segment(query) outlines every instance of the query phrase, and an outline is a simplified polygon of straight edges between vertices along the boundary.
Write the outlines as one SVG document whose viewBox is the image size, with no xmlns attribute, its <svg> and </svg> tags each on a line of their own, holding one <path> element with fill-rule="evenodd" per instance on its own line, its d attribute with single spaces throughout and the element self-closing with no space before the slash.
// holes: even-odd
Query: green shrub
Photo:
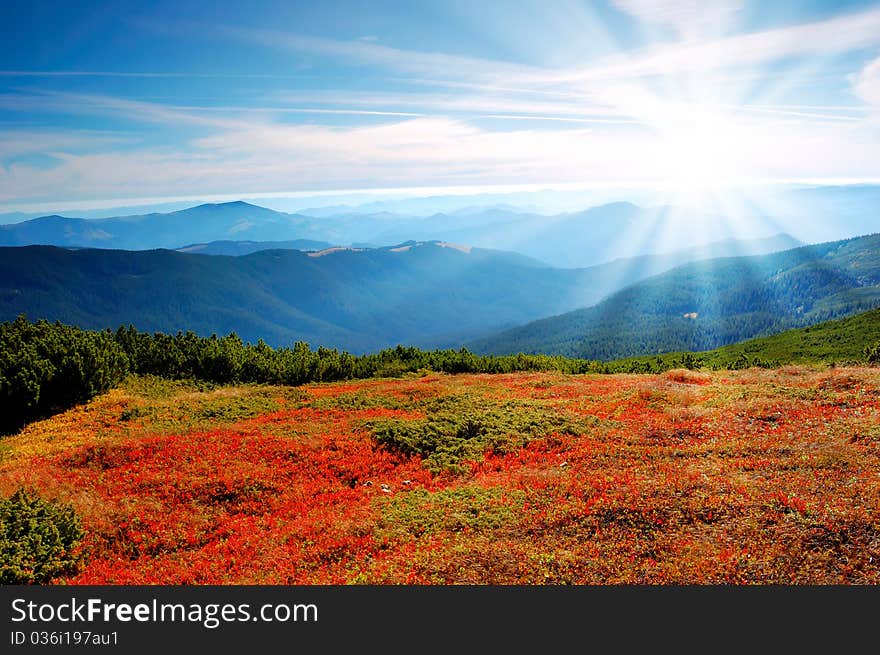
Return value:
<svg viewBox="0 0 880 655">
<path fill-rule="evenodd" d="M 90 332 L 57 323 L 42 321 L 30 323 L 22 316 L 17 321 L 0 324 L 0 433 L 14 432 L 29 421 L 45 416 L 87 400 L 119 383 L 128 371 L 128 358 L 109 332 Z"/>
<path fill-rule="evenodd" d="M 0 498 L 0 584 L 35 584 L 46 583 L 58 576 L 75 571 L 80 558 L 76 548 L 83 535 L 79 519 L 70 507 L 45 501 L 20 488 L 8 498 Z"/>
<path fill-rule="evenodd" d="M 0 434 L 16 431 L 30 421 L 62 411 L 120 383 L 129 373 L 145 377 L 157 397 L 163 397 L 174 388 L 157 379 L 217 384 L 246 383 L 295 385 L 369 377 L 399 377 L 427 370 L 448 373 L 508 373 L 516 371 L 556 370 L 568 373 L 598 372 L 604 369 L 596 362 L 541 355 L 478 356 L 464 349 L 427 351 L 401 346 L 360 356 L 323 347 L 312 350 L 306 342 L 296 342 L 290 347 L 272 348 L 262 341 L 253 344 L 245 343 L 236 335 L 202 337 L 192 332 L 179 332 L 175 335 L 140 332 L 132 326 L 112 330 L 90 331 L 43 320 L 31 323 L 22 315 L 14 321 L 0 324 Z"/>
<path fill-rule="evenodd" d="M 878 342 L 872 346 L 867 346 L 864 351 L 865 358 L 868 363 L 873 364 L 880 364 L 880 342 Z"/>
<path fill-rule="evenodd" d="M 360 391 L 317 398 L 309 403 L 313 409 L 324 410 L 332 409 L 349 411 L 353 411 L 376 408 L 403 409 L 411 407 L 412 403 L 391 396 L 377 395 Z"/>
<path fill-rule="evenodd" d="M 365 424 L 378 442 L 393 450 L 406 454 L 423 456 L 426 467 L 435 472 L 446 470 L 455 473 L 465 472 L 465 460 L 480 460 L 487 451 L 503 453 L 513 452 L 533 440 L 546 437 L 554 433 L 576 435 L 585 433 L 594 420 L 588 418 L 576 419 L 567 416 L 534 400 L 526 399 L 497 400 L 473 394 L 463 394 L 430 399 L 416 405 L 427 414 L 423 420 L 387 419 L 370 421 Z"/>
</svg>

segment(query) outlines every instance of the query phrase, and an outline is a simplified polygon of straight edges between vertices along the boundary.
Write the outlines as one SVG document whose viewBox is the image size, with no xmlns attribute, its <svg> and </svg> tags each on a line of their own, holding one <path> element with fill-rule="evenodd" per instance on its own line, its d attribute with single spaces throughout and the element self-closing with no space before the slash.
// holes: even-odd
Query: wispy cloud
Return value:
<svg viewBox="0 0 880 655">
<path fill-rule="evenodd" d="M 560 123 L 645 121 L 645 112 L 630 101 L 626 88 L 646 78 L 666 80 L 666 86 L 680 87 L 683 81 L 695 96 L 681 101 L 730 105 L 740 91 L 760 83 L 767 75 L 767 65 L 795 57 L 822 57 L 880 44 L 880 8 L 847 15 L 751 33 L 723 36 L 734 30 L 743 3 L 738 0 L 721 0 L 709 3 L 692 0 L 615 0 L 614 5 L 640 21 L 669 26 L 681 36 L 680 42 L 605 56 L 576 68 L 552 69 L 508 64 L 504 62 L 394 48 L 374 42 L 343 41 L 263 30 L 224 27 L 224 35 L 287 51 L 341 59 L 353 64 L 411 76 L 413 82 L 423 85 L 442 85 L 463 90 L 458 94 L 337 92 L 334 97 L 344 96 L 350 105 L 381 107 L 384 111 L 405 113 L 408 108 L 425 115 L 471 114 L 503 120 L 534 120 Z M 863 118 L 846 110 L 819 111 L 751 103 L 724 111 L 771 118 L 785 116 L 803 120 L 853 122 Z M 857 96 L 867 102 L 872 95 L 870 79 L 856 83 Z M 711 96 L 705 97 L 706 84 L 699 81 L 699 76 L 710 78 Z M 332 93 L 324 91 L 325 104 L 333 104 Z M 786 81 L 777 87 L 778 93 L 792 82 Z M 542 94 L 546 101 L 527 97 Z M 868 68 L 861 76 L 872 74 Z"/>
<path fill-rule="evenodd" d="M 370 92 L 331 90 L 280 94 L 279 99 L 291 103 L 313 103 L 321 105 L 346 104 L 350 106 L 381 107 L 387 110 L 407 108 L 417 109 L 420 113 L 437 115 L 462 114 L 472 115 L 485 114 L 531 114 L 558 118 L 620 117 L 617 108 L 598 103 L 596 99 L 585 93 L 576 94 L 571 93 L 552 100 L 537 99 L 533 96 L 515 91 L 489 91 L 476 88 L 457 94 L 415 91 L 406 93 Z"/>
<path fill-rule="evenodd" d="M 371 110 L 356 108 L 299 107 L 283 106 L 257 106 L 231 105 L 209 106 L 179 105 L 173 109 L 184 111 L 219 113 L 236 112 L 250 114 L 302 114 L 335 115 L 370 116 L 389 117 L 416 117 L 425 116 L 425 113 L 415 112 Z"/>
<path fill-rule="evenodd" d="M 43 154 L 51 156 L 55 153 L 90 152 L 98 148 L 110 148 L 133 141 L 131 135 L 112 134 L 105 131 L 27 129 L 29 130 L 0 130 L 0 162 L 25 155 Z"/>
<path fill-rule="evenodd" d="M 609 125 L 631 125 L 640 124 L 637 120 L 622 118 L 618 119 L 610 118 L 588 118 L 568 116 L 559 116 L 532 114 L 517 115 L 515 114 L 484 114 L 476 116 L 478 118 L 500 120 L 527 121 L 541 121 L 567 123 L 579 123 Z"/>
<path fill-rule="evenodd" d="M 373 42 L 335 40 L 269 30 L 260 30 L 226 26 L 219 28 L 221 35 L 268 47 L 325 57 L 339 58 L 360 66 L 377 66 L 389 71 L 470 84 L 492 81 L 498 86 L 512 90 L 521 90 L 584 81 L 682 74 L 715 69 L 747 67 L 764 64 L 789 57 L 831 54 L 880 44 L 880 9 L 872 9 L 847 15 L 785 27 L 712 39 L 705 36 L 714 32 L 701 28 L 699 41 L 683 40 L 677 43 L 606 56 L 579 67 L 564 69 L 552 69 L 456 55 L 400 49 Z M 710 22 L 718 25 L 718 31 L 728 25 L 742 3 L 733 1 L 701 2 L 694 0 L 616 0 L 617 5 L 643 20 L 665 22 L 682 31 L 698 16 L 695 24 Z"/>
<path fill-rule="evenodd" d="M 116 83 L 116 93 L 49 90 L 58 88 L 112 89 L 112 79 L 78 84 L 60 81 L 0 95 L 0 110 L 41 120 L 51 113 L 92 126 L 107 118 L 106 132 L 36 129 L 0 133 L 0 202 L 42 201 L 62 193 L 71 199 L 149 195 L 223 194 L 234 188 L 259 193 L 291 188 L 314 189 L 458 185 L 654 182 L 678 175 L 678 183 L 694 174 L 727 182 L 743 179 L 860 178 L 880 176 L 880 135 L 869 119 L 880 109 L 880 58 L 865 64 L 866 49 L 880 45 L 880 9 L 745 34 L 738 32 L 741 3 L 737 0 L 613 0 L 615 7 L 659 35 L 652 47 L 628 50 L 553 69 L 443 52 L 425 52 L 393 47 L 375 38 L 342 40 L 270 30 L 227 26 L 211 31 L 211 37 L 273 50 L 294 69 L 305 59 L 331 59 L 335 73 L 340 62 L 358 72 L 357 83 L 313 90 L 293 85 L 243 84 L 231 94 L 173 96 L 180 83 L 149 82 L 150 87 L 173 89 L 167 103 L 124 97 L 131 83 Z M 798 74 L 811 83 L 819 73 L 810 66 L 836 53 L 860 51 L 848 71 L 832 71 L 842 92 L 823 103 L 807 95 L 801 104 L 751 91 L 770 78 L 770 65 L 798 60 Z M 285 75 L 86 71 L 8 71 L 0 71 L 0 77 L 280 78 Z M 122 141 L 110 129 L 130 125 L 141 142 Z M 24 156 L 50 154 L 51 163 Z M 774 78 L 773 89 L 783 88 L 788 80 Z"/>
<path fill-rule="evenodd" d="M 294 79 L 300 76 L 290 75 L 243 73 L 206 73 L 171 71 L 167 72 L 133 71 L 64 70 L 0 70 L 0 77 L 15 78 L 50 78 L 54 77 L 63 78 L 101 77 L 116 78 L 166 78 L 173 79 L 182 78 L 205 79 Z"/>
<path fill-rule="evenodd" d="M 685 42 L 609 57 L 575 71 L 566 71 L 548 78 L 544 77 L 535 80 L 562 82 L 602 80 L 653 75 L 672 75 L 727 68 L 738 68 L 765 64 L 790 57 L 825 55 L 880 45 L 880 10 L 872 9 L 861 12 L 813 22 L 694 43 Z"/>
<path fill-rule="evenodd" d="M 45 171 L 18 162 L 0 172 L 0 201 L 43 200 L 59 188 L 70 198 L 130 196 L 134 179 L 140 195 L 174 195 L 223 193 L 234 187 L 255 193 L 291 188 L 292 179 L 302 189 L 481 184 L 607 182 L 631 181 L 649 183 L 661 180 L 670 173 L 670 149 L 681 151 L 686 145 L 670 141 L 669 135 L 628 125 L 612 132 L 588 128 L 487 130 L 465 121 L 443 118 L 413 118 L 376 126 L 338 127 L 243 122 L 175 147 L 99 153 L 57 152 L 58 164 Z M 781 126 L 750 122 L 730 124 L 724 139 L 713 141 L 723 156 L 705 162 L 733 182 L 742 176 L 758 179 L 880 176 L 876 140 L 863 139 L 847 125 L 802 126 L 797 123 Z"/>
<path fill-rule="evenodd" d="M 234 120 L 209 116 L 163 104 L 147 102 L 100 94 L 95 94 L 53 91 L 44 92 L 12 93 L 0 95 L 0 109 L 27 112 L 51 112 L 72 115 L 78 114 L 111 116 L 129 121 L 140 121 L 154 123 L 201 126 L 211 128 L 233 128 L 241 124 Z"/>
<path fill-rule="evenodd" d="M 518 120 L 544 120 L 548 121 L 616 124 L 639 123 L 640 112 L 627 109 L 630 104 L 640 105 L 640 100 L 628 101 L 619 93 L 605 92 L 599 96 L 585 93 L 568 93 L 553 101 L 537 101 L 525 94 L 500 92 L 493 95 L 465 93 L 453 96 L 428 92 L 397 93 L 326 91 L 282 94 L 278 99 L 294 103 L 309 102 L 324 104 L 343 103 L 356 106 L 394 108 L 398 111 L 387 111 L 388 115 L 406 115 L 402 108 L 419 108 L 418 115 L 457 115 L 472 117 Z M 786 116 L 823 121 L 859 121 L 864 112 L 860 106 L 805 106 L 714 103 L 714 109 L 732 114 L 741 113 Z M 688 105 L 680 102 L 678 110 L 687 112 Z M 608 89 L 619 90 L 619 85 Z M 702 103 L 707 107 L 713 103 Z M 314 109 L 318 112 L 327 110 Z"/>
<path fill-rule="evenodd" d="M 735 20 L 745 3 L 741 0 L 612 0 L 612 4 L 617 8 L 644 22 L 667 26 L 672 28 L 685 39 L 705 39 L 707 35 L 716 36 L 735 27 Z"/>
<path fill-rule="evenodd" d="M 880 57 L 869 63 L 857 74 L 852 77 L 853 89 L 856 95 L 871 106 L 876 110 L 880 110 Z"/>
<path fill-rule="evenodd" d="M 420 76 L 434 76 L 443 78 L 494 79 L 517 78 L 526 74 L 537 75 L 543 70 L 537 67 L 512 64 L 500 61 L 435 52 L 423 52 L 396 48 L 373 41 L 355 40 L 345 41 L 271 30 L 246 28 L 233 26 L 219 26 L 215 33 L 222 38 L 233 38 L 260 46 L 307 54 L 344 59 L 361 66 L 379 66 L 383 68 Z"/>
</svg>

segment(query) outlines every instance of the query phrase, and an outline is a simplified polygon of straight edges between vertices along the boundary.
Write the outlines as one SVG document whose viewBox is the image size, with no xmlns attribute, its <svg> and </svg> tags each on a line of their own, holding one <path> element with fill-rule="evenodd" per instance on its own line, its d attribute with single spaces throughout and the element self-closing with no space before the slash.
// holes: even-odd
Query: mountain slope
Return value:
<svg viewBox="0 0 880 655">
<path fill-rule="evenodd" d="M 607 360 L 663 352 L 705 350 L 747 339 L 880 307 L 880 234 L 805 247 L 763 256 L 714 259 L 688 264 L 635 284 L 616 293 L 595 306 L 537 321 L 470 344 L 478 352 L 492 353 L 537 352 Z"/>
<path fill-rule="evenodd" d="M 9 320 L 24 312 L 30 319 L 47 318 L 94 329 L 130 323 L 143 330 L 172 332 L 191 329 L 201 334 L 236 332 L 250 342 L 261 338 L 275 345 L 302 339 L 316 345 L 334 346 L 360 352 L 402 343 L 427 346 L 452 345 L 543 316 L 582 306 L 590 295 L 589 278 L 585 272 L 553 269 L 517 254 L 454 247 L 436 243 L 411 243 L 392 248 L 369 250 L 333 249 L 309 254 L 293 250 L 270 250 L 239 257 L 194 255 L 168 251 L 71 250 L 48 247 L 0 248 L 0 320 Z"/>
<path fill-rule="evenodd" d="M 805 362 L 821 362 L 825 363 L 863 361 L 865 348 L 880 344 L 880 310 L 873 310 L 853 316 L 830 321 L 773 335 L 726 346 L 706 354 L 709 360 L 732 362 L 743 356 L 781 364 Z"/>
<path fill-rule="evenodd" d="M 644 363 L 652 370 L 663 370 L 680 365 L 687 354 L 698 366 L 724 369 L 757 361 L 774 366 L 789 364 L 822 364 L 864 362 L 865 350 L 880 343 L 880 308 L 845 318 L 832 320 L 806 327 L 788 330 L 771 336 L 752 339 L 707 351 L 692 353 L 679 352 L 623 359 L 607 363 L 610 371 L 632 371 L 638 369 L 637 363 Z"/>
<path fill-rule="evenodd" d="M 779 234 L 768 238 L 751 240 L 737 240 L 733 239 L 715 242 L 698 247 L 660 254 L 615 259 L 609 262 L 583 269 L 590 279 L 590 288 L 596 292 L 590 296 L 593 300 L 590 304 L 597 302 L 612 293 L 632 284 L 690 262 L 725 257 L 772 253 L 791 249 L 802 244 L 788 234 Z"/>
<path fill-rule="evenodd" d="M 194 254 L 240 256 L 246 255 L 265 250 L 288 249 L 292 250 L 313 251 L 324 250 L 333 247 L 332 243 L 307 239 L 296 239 L 285 241 L 242 241 L 224 240 L 212 241 L 208 243 L 193 244 L 175 249 L 179 252 Z"/>
<path fill-rule="evenodd" d="M 18 313 L 67 321 L 83 327 L 97 328 L 131 322 L 142 329 L 168 331 L 191 329 L 201 333 L 238 331 L 242 337 L 278 344 L 297 339 L 359 351 L 375 349 L 401 342 L 429 347 L 450 346 L 552 314 L 594 304 L 615 290 L 693 258 L 711 253 L 712 249 L 620 260 L 586 269 L 553 269 L 536 260 L 513 253 L 408 242 L 395 247 L 374 249 L 326 249 L 308 256 L 293 250 L 264 250 L 264 246 L 323 245 L 317 242 L 221 242 L 184 248 L 191 257 L 168 251 L 119 251 L 84 249 L 73 253 L 43 248 L 6 249 L 0 270 L 0 318 L 14 318 Z M 223 256 L 206 262 L 204 254 L 235 255 L 241 262 Z"/>
</svg>

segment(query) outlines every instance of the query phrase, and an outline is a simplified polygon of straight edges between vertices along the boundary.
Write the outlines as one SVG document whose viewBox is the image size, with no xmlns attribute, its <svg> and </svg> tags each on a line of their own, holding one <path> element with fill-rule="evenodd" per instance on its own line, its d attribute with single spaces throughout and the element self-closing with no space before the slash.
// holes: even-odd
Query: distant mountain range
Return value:
<svg viewBox="0 0 880 655">
<path fill-rule="evenodd" d="M 284 213 L 242 202 L 200 205 L 172 212 L 90 219 L 47 216 L 0 226 L 0 321 L 23 313 L 95 329 L 131 323 L 142 330 L 192 330 L 201 334 L 237 332 L 243 339 L 281 345 L 297 340 L 363 352 L 403 343 L 424 347 L 468 346 L 485 353 L 550 353 L 607 360 L 663 352 L 707 349 L 880 307 L 880 235 L 807 246 L 785 232 L 742 240 L 736 234 L 758 234 L 776 224 L 757 213 L 730 222 L 722 214 L 697 217 L 668 207 L 646 209 L 623 201 L 548 217 L 502 205 L 462 208 L 442 214 L 410 218 L 387 212 L 314 215 Z M 846 226 L 869 224 L 870 206 L 880 187 L 798 189 L 798 198 L 809 198 L 816 212 L 838 210 Z M 835 221 L 805 214 L 804 221 L 827 226 Z"/>
<path fill-rule="evenodd" d="M 622 202 L 599 206 L 584 211 L 550 216 L 518 212 L 506 207 L 475 208 L 424 217 L 409 217 L 388 213 L 362 214 L 358 213 L 311 216 L 279 212 L 243 202 L 215 204 L 206 204 L 172 212 L 90 219 L 47 216 L 0 226 L 0 246 L 51 245 L 69 247 L 139 250 L 163 248 L 189 251 L 199 245 L 217 242 L 233 242 L 255 244 L 238 246 L 215 244 L 200 251 L 213 254 L 242 254 L 259 249 L 281 247 L 312 249 L 310 245 L 290 245 L 294 242 L 314 241 L 316 249 L 331 244 L 346 245 L 360 243 L 388 246 L 411 240 L 461 243 L 483 248 L 519 252 L 553 266 L 571 268 L 591 266 L 621 258 L 704 248 L 709 256 L 762 253 L 797 244 L 793 238 L 782 244 L 771 239 L 738 239 L 740 233 L 759 234 L 768 228 L 730 224 L 721 218 L 697 217 L 665 208 L 646 209 Z M 685 228 L 689 221 L 699 221 L 701 230 Z M 258 242 L 271 242 L 268 246 L 254 245 Z"/>
<path fill-rule="evenodd" d="M 476 352 L 501 354 L 521 352 L 558 354 L 604 360 L 674 351 L 699 351 L 880 307 L 880 234 L 799 248 L 763 256 L 711 259 L 690 263 L 631 285 L 591 307 L 540 320 L 469 344 Z"/>
<path fill-rule="evenodd" d="M 500 236 L 488 228 L 484 241 L 468 240 L 454 230 L 498 226 L 508 221 L 521 227 L 535 220 L 540 237 L 542 217 L 547 225 L 590 211 L 590 220 L 606 215 L 605 205 L 612 214 L 617 200 L 627 199 L 646 212 L 641 224 L 663 229 L 618 234 L 628 247 L 624 253 L 612 254 L 606 259 L 661 251 L 655 247 L 639 252 L 641 246 L 656 246 L 657 235 L 683 241 L 678 244 L 661 244 L 663 251 L 731 238 L 751 238 L 786 232 L 805 242 L 829 241 L 872 232 L 877 226 L 877 210 L 880 205 L 880 184 L 852 184 L 836 186 L 821 185 L 781 185 L 729 190 L 715 197 L 702 198 L 699 211 L 681 206 L 650 189 L 535 190 L 418 197 L 349 193 L 301 198 L 265 197 L 254 201 L 293 219 L 281 222 L 294 224 L 295 230 L 266 236 L 214 232 L 188 238 L 186 231 L 193 225 L 180 225 L 179 239 L 160 244 L 76 243 L 4 239 L 0 229 L 0 245 L 71 245 L 141 249 L 152 247 L 178 248 L 188 244 L 220 240 L 290 240 L 304 238 L 343 244 L 359 242 L 388 245 L 409 239 L 442 239 L 484 247 L 523 250 L 514 243 L 493 242 Z M 147 205 L 58 211 L 62 216 L 86 219 L 141 219 L 165 212 L 186 220 L 187 210 L 198 202 L 168 201 Z M 20 223 L 46 215 L 30 211 L 11 211 L 0 214 L 0 225 Z M 244 220 L 250 220 L 247 202 L 208 204 L 222 213 L 244 205 Z M 555 265 L 592 265 L 600 260 L 577 259 L 573 262 L 550 260 Z M 424 221 L 418 232 L 407 228 Z M 379 242 L 376 237 L 385 232 L 389 239 Z M 582 235 L 567 235 L 579 243 Z"/>
<path fill-rule="evenodd" d="M 191 244 L 225 240 L 273 241 L 299 238 L 304 223 L 314 219 L 285 214 L 242 202 L 206 204 L 174 212 L 95 219 L 69 218 L 55 215 L 42 217 L 14 224 L 0 226 L 0 245 L 12 246 L 25 245 L 47 245 L 140 250 L 161 248 L 176 249 Z"/>
</svg>

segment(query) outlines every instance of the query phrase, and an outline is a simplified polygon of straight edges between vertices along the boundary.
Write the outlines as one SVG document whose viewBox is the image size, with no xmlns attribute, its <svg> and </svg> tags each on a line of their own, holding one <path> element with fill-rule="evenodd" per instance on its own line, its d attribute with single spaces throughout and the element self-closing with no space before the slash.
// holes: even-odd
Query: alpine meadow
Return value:
<svg viewBox="0 0 880 655">
<path fill-rule="evenodd" d="M 297 602 L 313 589 L 403 585 L 409 607 L 443 627 L 427 586 L 582 587 L 698 586 L 729 594 L 733 586 L 880 588 L 880 4 L 875 0 L 763 3 L 756 0 L 575 0 L 553 3 L 374 2 L 37 2 L 0 8 L 0 585 L 41 591 L 209 585 L 287 588 Z M 485 598 L 484 630 L 520 621 Z M 390 609 L 383 633 L 411 621 Z"/>
</svg>

